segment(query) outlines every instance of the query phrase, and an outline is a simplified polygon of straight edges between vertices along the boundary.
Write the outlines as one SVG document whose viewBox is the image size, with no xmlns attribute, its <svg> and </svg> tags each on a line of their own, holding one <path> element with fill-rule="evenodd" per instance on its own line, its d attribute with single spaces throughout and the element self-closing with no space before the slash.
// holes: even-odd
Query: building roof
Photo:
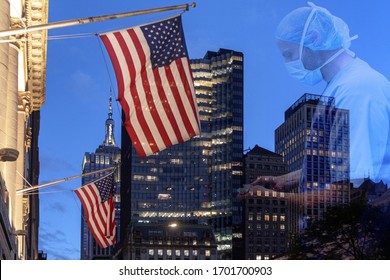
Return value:
<svg viewBox="0 0 390 280">
<path fill-rule="evenodd" d="M 282 157 L 281 155 L 274 152 L 268 150 L 257 145 L 254 145 L 256 146 L 248 151 L 246 155 L 250 154 L 251 155 L 261 155 L 277 157 Z"/>
</svg>

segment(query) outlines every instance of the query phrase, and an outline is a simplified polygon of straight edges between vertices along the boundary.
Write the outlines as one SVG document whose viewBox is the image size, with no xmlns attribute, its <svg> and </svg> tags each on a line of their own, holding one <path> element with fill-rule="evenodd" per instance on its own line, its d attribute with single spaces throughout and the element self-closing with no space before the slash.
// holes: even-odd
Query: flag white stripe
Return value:
<svg viewBox="0 0 390 280">
<path fill-rule="evenodd" d="M 136 85 L 138 94 L 140 98 L 139 99 L 141 102 L 142 111 L 144 115 L 146 122 L 148 126 L 151 131 L 157 146 L 160 151 L 166 148 L 166 147 L 157 127 L 155 123 L 151 114 L 149 106 L 147 102 L 147 98 L 145 90 L 143 84 L 142 78 L 140 74 L 141 71 L 137 70 L 141 68 L 139 64 L 140 62 L 136 48 L 130 48 L 130 52 L 132 57 L 137 59 L 138 64 L 136 70 L 138 76 L 139 73 L 139 78 L 136 79 Z M 152 66 L 150 60 L 150 51 L 148 47 L 147 48 L 147 43 L 142 32 L 139 28 L 133 28 L 139 40 L 142 47 L 142 50 L 146 57 L 146 63 L 145 68 L 148 72 L 149 67 L 151 70 Z M 148 82 L 149 85 L 155 83 L 153 75 L 150 77 L 148 74 L 148 78 L 152 78 Z"/>
<path fill-rule="evenodd" d="M 96 210 L 96 206 L 100 203 L 100 197 L 97 189 L 94 185 L 90 184 L 84 188 L 84 191 L 81 189 L 79 193 L 81 196 L 84 202 L 84 204 L 87 208 L 87 213 L 85 213 L 89 223 L 92 227 L 91 231 L 93 231 L 98 239 L 100 244 L 105 244 L 104 240 L 101 236 L 96 226 L 93 218 L 93 214 Z M 96 194 L 97 200 L 95 197 Z M 87 194 L 84 193 L 86 192 Z"/>
<path fill-rule="evenodd" d="M 103 224 L 104 220 L 102 222 L 102 219 L 105 219 L 103 215 L 101 219 L 99 215 L 97 214 L 102 206 L 100 197 L 99 192 L 97 188 L 94 184 L 90 184 L 92 188 L 88 188 L 87 191 L 89 194 L 87 195 L 93 199 L 96 195 L 97 199 L 98 200 L 94 199 L 93 204 L 92 210 L 90 213 L 90 217 L 89 221 L 91 225 L 94 230 L 95 234 L 99 239 L 101 244 L 106 244 L 104 239 L 100 232 L 100 230 L 105 233 L 104 228 L 105 228 Z"/>
<path fill-rule="evenodd" d="M 134 104 L 132 96 L 130 90 L 131 77 L 128 68 L 126 59 L 118 42 L 114 35 L 112 33 L 107 35 L 113 47 L 116 56 L 120 65 L 124 83 L 124 98 L 130 109 L 129 116 L 129 120 L 135 131 L 139 140 L 143 147 L 146 153 L 152 153 L 152 151 L 148 145 L 144 147 L 144 143 L 148 143 L 147 139 L 139 123 Z M 133 43 L 127 31 L 122 31 L 121 34 L 129 50 L 135 48 Z M 137 60 L 137 56 L 132 58 L 133 60 Z M 139 67 L 139 61 L 137 66 Z M 134 68 L 136 65 L 134 62 Z"/>
<path fill-rule="evenodd" d="M 152 67 L 147 67 L 147 74 L 151 90 L 151 91 L 156 109 L 163 125 L 163 129 L 164 129 L 171 143 L 177 143 L 177 141 L 174 130 L 168 117 L 165 109 L 162 104 L 163 102 L 160 97 L 159 94 L 156 84 Z M 163 141 L 164 148 L 163 149 L 167 148 L 166 147 L 165 143 Z M 159 71 L 155 74 L 159 75 Z M 156 133 L 160 133 L 157 130 Z M 163 78 L 162 81 L 164 81 Z M 162 83 L 165 84 L 167 83 Z"/>
<path fill-rule="evenodd" d="M 187 138 L 188 136 L 183 119 L 181 115 L 175 99 L 172 91 L 169 85 L 169 83 L 162 83 L 165 92 L 173 114 L 178 126 L 181 135 L 183 139 Z M 160 68 L 159 71 L 162 81 L 167 81 L 168 79 L 165 72 L 164 68 Z"/>
<path fill-rule="evenodd" d="M 193 99 L 189 101 L 194 104 L 195 111 L 195 115 L 193 114 L 190 115 L 195 119 L 196 125 L 196 126 L 194 129 L 194 130 L 196 134 L 200 134 L 200 127 L 198 111 L 198 107 L 196 97 L 195 90 L 193 82 L 192 75 L 190 71 L 190 67 L 189 60 L 186 58 L 181 58 L 186 77 L 187 80 L 190 87 L 192 98 Z"/>
<path fill-rule="evenodd" d="M 185 91 L 185 89 L 181 80 L 179 71 L 177 67 L 176 63 L 172 63 L 171 66 L 173 76 L 176 84 L 177 84 L 177 88 L 179 91 L 179 97 L 180 97 L 185 108 L 187 108 L 186 113 L 188 117 L 194 131 L 198 131 L 198 124 L 194 115 L 192 112 L 192 108 L 191 104 L 192 100 L 189 100 Z M 185 140 L 189 140 L 189 136 L 188 134 Z M 183 63 L 183 60 L 187 60 L 185 59 L 181 59 Z M 183 81 L 186 82 L 187 84 L 187 81 Z"/>
</svg>

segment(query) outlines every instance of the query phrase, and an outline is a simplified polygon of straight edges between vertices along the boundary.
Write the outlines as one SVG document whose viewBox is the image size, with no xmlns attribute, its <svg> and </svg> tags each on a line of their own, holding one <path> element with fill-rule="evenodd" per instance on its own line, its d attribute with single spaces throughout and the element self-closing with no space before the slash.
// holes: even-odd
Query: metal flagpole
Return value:
<svg viewBox="0 0 390 280">
<path fill-rule="evenodd" d="M 72 26 L 77 25 L 110 20 L 128 17 L 141 15 L 166 11 L 184 9 L 189 11 L 189 4 L 181 4 L 183 5 L 169 6 L 165 7 L 142 10 L 135 11 L 131 12 L 126 12 L 114 14 L 98 16 L 76 19 L 56 22 L 37 25 L 25 27 L 26 28 L 4 30 L 0 31 L 0 37 L 4 37 L 12 35 L 17 35 L 24 34 L 29 32 L 59 28 Z M 191 7 L 196 7 L 196 3 L 192 2 Z"/>
<path fill-rule="evenodd" d="M 27 192 L 41 188 L 52 185 L 67 181 L 75 179 L 81 177 L 83 177 L 111 170 L 118 168 L 116 166 L 112 166 L 107 168 L 90 172 L 65 178 L 59 180 L 53 181 L 38 185 L 27 188 L 16 190 L 16 194 L 24 193 Z"/>
</svg>

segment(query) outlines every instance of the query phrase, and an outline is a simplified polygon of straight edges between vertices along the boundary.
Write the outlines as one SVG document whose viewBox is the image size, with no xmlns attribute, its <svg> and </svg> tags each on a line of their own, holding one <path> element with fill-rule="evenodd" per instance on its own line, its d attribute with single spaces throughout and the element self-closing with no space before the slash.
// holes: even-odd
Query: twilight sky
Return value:
<svg viewBox="0 0 390 280">
<path fill-rule="evenodd" d="M 304 86 L 288 76 L 275 43 L 274 33 L 279 21 L 291 10 L 306 5 L 307 1 L 297 0 L 197 0 L 197 6 L 183 15 L 184 31 L 190 58 L 202 58 L 208 50 L 217 51 L 220 47 L 244 52 L 244 148 L 252 147 L 257 144 L 270 150 L 274 150 L 274 130 L 284 121 L 284 111 L 305 92 L 322 93 L 324 83 L 314 87 Z M 47 81 L 46 102 L 41 111 L 40 150 L 40 183 L 80 174 L 84 152 L 93 152 L 104 140 L 104 127 L 108 111 L 108 100 L 111 87 L 116 97 L 116 84 L 114 72 L 104 47 L 94 35 L 81 38 L 53 39 L 48 42 L 47 59 Z M 359 38 L 352 42 L 351 50 L 390 79 L 390 18 L 388 14 L 390 3 L 384 0 L 340 0 L 336 1 L 316 0 L 315 4 L 327 8 L 330 12 L 346 21 L 349 26 L 351 36 L 358 34 Z M 81 178 L 44 189 L 40 199 L 40 233 L 39 248 L 48 253 L 48 259 L 80 259 L 80 203 L 71 190 L 81 186 Z M 178 0 L 105 0 L 101 1 L 83 0 L 55 0 L 49 2 L 49 22 L 190 3 Z M 73 27 L 51 30 L 49 36 L 102 33 L 121 29 L 159 20 L 179 13 L 174 11 Z M 120 103 L 113 103 L 116 141 L 120 144 Z"/>
</svg>

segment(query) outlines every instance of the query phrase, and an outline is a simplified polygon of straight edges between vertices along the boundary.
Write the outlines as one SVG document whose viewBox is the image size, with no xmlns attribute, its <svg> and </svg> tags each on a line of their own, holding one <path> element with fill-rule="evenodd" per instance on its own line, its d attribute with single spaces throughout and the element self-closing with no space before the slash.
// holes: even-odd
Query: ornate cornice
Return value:
<svg viewBox="0 0 390 280">
<path fill-rule="evenodd" d="M 46 89 L 46 70 L 47 48 L 47 30 L 35 31 L 27 34 L 26 48 L 27 54 L 27 90 L 31 92 L 31 111 L 39 110 L 45 101 Z M 48 0 L 25 0 L 25 21 L 27 26 L 43 24 L 48 22 Z"/>
</svg>

